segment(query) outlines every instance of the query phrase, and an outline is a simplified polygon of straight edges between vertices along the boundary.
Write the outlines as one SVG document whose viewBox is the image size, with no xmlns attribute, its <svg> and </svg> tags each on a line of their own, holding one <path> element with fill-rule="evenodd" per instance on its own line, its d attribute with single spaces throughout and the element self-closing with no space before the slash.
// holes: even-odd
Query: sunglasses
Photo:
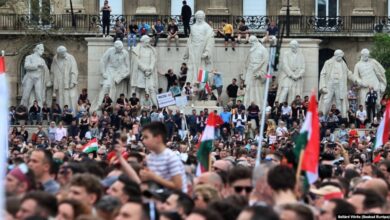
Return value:
<svg viewBox="0 0 390 220">
<path fill-rule="evenodd" d="M 235 185 L 234 190 L 236 193 L 241 193 L 244 189 L 247 194 L 248 194 L 252 191 L 253 187 L 251 186 L 236 186 Z"/>
<path fill-rule="evenodd" d="M 208 197 L 203 197 L 204 202 L 208 203 L 210 200 Z M 196 194 L 193 198 L 194 201 L 198 200 L 200 197 L 197 195 Z"/>
</svg>

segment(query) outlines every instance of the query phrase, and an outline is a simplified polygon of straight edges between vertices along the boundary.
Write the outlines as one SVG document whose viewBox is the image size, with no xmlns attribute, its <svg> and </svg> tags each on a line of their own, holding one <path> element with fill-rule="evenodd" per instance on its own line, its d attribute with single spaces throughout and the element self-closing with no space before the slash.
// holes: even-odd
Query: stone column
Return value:
<svg viewBox="0 0 390 220">
<path fill-rule="evenodd" d="M 207 10 L 206 14 L 211 15 L 228 15 L 229 13 L 229 9 L 227 8 L 227 4 L 226 0 L 210 0 L 210 6 Z"/>
<path fill-rule="evenodd" d="M 299 5 L 299 1 L 297 0 L 291 0 L 289 1 L 290 7 L 290 15 L 293 16 L 300 16 L 301 14 L 300 8 Z M 282 7 L 280 11 L 280 15 L 286 15 L 287 11 L 288 0 L 283 0 L 282 3 Z"/>
<path fill-rule="evenodd" d="M 157 14 L 156 5 L 156 0 L 138 0 L 137 8 L 136 10 L 136 14 L 143 15 L 153 15 Z"/>
</svg>

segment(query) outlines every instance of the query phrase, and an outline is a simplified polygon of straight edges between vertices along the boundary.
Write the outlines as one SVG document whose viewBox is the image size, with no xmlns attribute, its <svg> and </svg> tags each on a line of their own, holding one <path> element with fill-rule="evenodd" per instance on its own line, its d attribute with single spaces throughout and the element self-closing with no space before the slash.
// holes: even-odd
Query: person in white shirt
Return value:
<svg viewBox="0 0 390 220">
<path fill-rule="evenodd" d="M 362 105 L 359 105 L 359 109 L 356 111 L 357 125 L 358 128 L 364 128 L 367 121 L 367 112 L 364 110 Z"/>
<path fill-rule="evenodd" d="M 237 113 L 233 115 L 233 121 L 232 119 L 234 126 L 235 124 L 235 130 L 242 135 L 244 134 L 245 130 L 245 125 L 247 121 L 247 117 L 246 116 L 245 111 L 244 111 L 240 109 L 239 108 L 238 113 Z"/>
<path fill-rule="evenodd" d="M 288 124 L 287 125 L 288 127 L 291 121 L 292 115 L 292 110 L 290 106 L 289 106 L 287 102 L 284 102 L 281 108 L 281 119 Z"/>
<path fill-rule="evenodd" d="M 61 121 L 56 129 L 55 138 L 56 141 L 61 141 L 63 137 L 66 137 L 67 135 L 67 129 L 63 127 L 63 123 Z"/>
<path fill-rule="evenodd" d="M 278 127 L 276 129 L 276 136 L 279 137 L 286 137 L 284 136 L 288 135 L 288 130 L 286 126 L 285 127 L 285 122 L 281 120 L 280 120 L 278 124 Z"/>
</svg>

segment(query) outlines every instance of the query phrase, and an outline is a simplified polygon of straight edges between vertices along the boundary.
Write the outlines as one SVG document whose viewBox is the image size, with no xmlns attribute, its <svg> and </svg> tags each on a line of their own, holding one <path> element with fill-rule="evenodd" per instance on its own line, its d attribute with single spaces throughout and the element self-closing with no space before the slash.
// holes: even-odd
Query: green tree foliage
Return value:
<svg viewBox="0 0 390 220">
<path fill-rule="evenodd" d="M 371 52 L 371 56 L 381 63 L 386 70 L 387 86 L 387 88 L 385 94 L 389 96 L 390 96 L 390 85 L 389 87 L 390 81 L 390 35 L 388 34 L 376 34 L 374 37 L 374 44 Z"/>
</svg>

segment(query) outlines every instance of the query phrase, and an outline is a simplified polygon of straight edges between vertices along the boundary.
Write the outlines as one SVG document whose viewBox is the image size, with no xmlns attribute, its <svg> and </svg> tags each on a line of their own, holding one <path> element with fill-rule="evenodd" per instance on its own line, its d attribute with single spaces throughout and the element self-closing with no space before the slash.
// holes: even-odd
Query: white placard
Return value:
<svg viewBox="0 0 390 220">
<path fill-rule="evenodd" d="M 176 105 L 176 101 L 171 92 L 165 92 L 167 93 L 162 93 L 157 95 L 157 99 L 159 107 L 160 108 L 168 107 L 169 106 Z"/>
</svg>

